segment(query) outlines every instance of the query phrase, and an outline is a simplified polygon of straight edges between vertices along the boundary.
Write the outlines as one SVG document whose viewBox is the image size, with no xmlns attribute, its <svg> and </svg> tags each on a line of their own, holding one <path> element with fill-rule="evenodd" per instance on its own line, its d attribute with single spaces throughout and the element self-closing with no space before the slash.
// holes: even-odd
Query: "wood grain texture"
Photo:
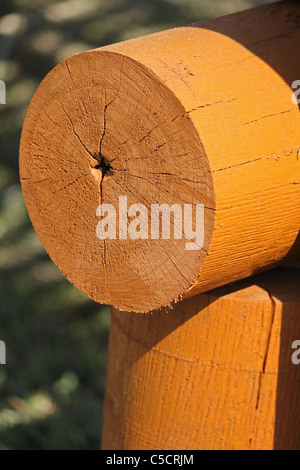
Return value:
<svg viewBox="0 0 300 470">
<path fill-rule="evenodd" d="M 292 103 L 292 83 L 300 76 L 300 56 L 294 50 L 300 42 L 300 2 L 279 2 L 221 18 L 163 32 L 76 55 L 59 64 L 44 80 L 31 102 L 23 128 L 20 151 L 20 173 L 25 199 L 32 222 L 43 244 L 53 260 L 72 283 L 96 301 L 114 305 L 120 309 L 143 312 L 170 305 L 183 297 L 194 295 L 272 267 L 300 255 L 300 192 L 300 115 L 298 106 Z M 127 196 L 129 204 L 201 204 L 205 204 L 205 242 L 202 250 L 186 251 L 184 239 L 99 240 L 96 236 L 96 208 L 101 202 L 117 205 L 119 196 Z"/>
<path fill-rule="evenodd" d="M 126 449 L 174 449 L 300 449 L 300 365 L 294 365 L 290 359 L 294 351 L 291 347 L 294 340 L 300 339 L 300 270 L 296 268 L 281 268 L 219 289 L 184 300 L 171 309 L 146 315 L 135 313 L 124 314 L 112 308 L 102 447 L 109 450 Z"/>
</svg>

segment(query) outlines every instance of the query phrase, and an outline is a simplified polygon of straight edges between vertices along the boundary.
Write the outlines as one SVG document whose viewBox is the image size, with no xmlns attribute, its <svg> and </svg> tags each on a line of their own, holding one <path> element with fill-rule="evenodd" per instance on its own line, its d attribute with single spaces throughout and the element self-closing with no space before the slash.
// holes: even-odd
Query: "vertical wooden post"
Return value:
<svg viewBox="0 0 300 470">
<path fill-rule="evenodd" d="M 102 448 L 111 450 L 130 449 L 300 449 L 300 367 L 292 363 L 292 342 L 300 338 L 300 270 L 295 268 L 277 270 L 257 276 L 245 281 L 182 301 L 172 310 L 155 311 L 151 314 L 128 313 L 112 310 Z"/>
</svg>

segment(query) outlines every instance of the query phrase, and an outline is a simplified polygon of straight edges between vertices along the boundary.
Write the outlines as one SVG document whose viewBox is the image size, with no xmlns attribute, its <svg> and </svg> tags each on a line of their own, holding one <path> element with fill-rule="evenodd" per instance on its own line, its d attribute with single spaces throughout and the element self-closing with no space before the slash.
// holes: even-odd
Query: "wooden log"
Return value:
<svg viewBox="0 0 300 470">
<path fill-rule="evenodd" d="M 174 29 L 76 55 L 64 61 L 48 74 L 34 96 L 25 119 L 20 148 L 20 174 L 25 199 L 32 222 L 47 252 L 71 282 L 94 300 L 126 310 L 145 312 L 171 304 L 184 296 L 194 295 L 272 267 L 300 255 L 299 225 L 300 217 L 300 116 L 298 106 L 292 102 L 292 83 L 300 77 L 300 57 L 294 48 L 300 43 L 299 2 L 279 2 L 214 20 Z M 195 208 L 204 204 L 204 239 L 202 244 L 203 223 L 196 234 L 181 230 L 182 239 L 176 239 L 175 232 L 183 221 L 171 213 L 171 231 L 164 235 L 160 226 L 158 234 L 152 231 L 151 210 L 161 204 L 178 205 L 181 216 L 187 208 L 191 208 L 193 217 L 187 217 L 187 222 L 195 220 Z M 101 204 L 110 204 L 116 212 L 115 219 L 102 230 L 106 214 Z M 141 204 L 145 210 L 139 220 L 134 204 Z M 191 250 L 191 239 L 196 243 Z"/>
<path fill-rule="evenodd" d="M 300 449 L 300 366 L 291 361 L 293 353 L 300 356 L 292 347 L 294 341 L 300 339 L 300 269 L 279 269 L 236 283 L 230 287 L 225 287 L 178 302 L 174 309 L 145 315 L 134 313 L 125 314 L 112 308 L 103 430 L 103 449 L 115 450 L 126 449 L 150 450 L 231 449 Z"/>
</svg>

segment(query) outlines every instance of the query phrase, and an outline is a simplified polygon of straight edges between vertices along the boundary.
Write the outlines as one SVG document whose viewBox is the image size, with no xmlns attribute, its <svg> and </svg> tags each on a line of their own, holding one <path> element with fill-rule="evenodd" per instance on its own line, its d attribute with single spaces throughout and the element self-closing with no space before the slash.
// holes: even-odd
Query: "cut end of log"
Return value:
<svg viewBox="0 0 300 470">
<path fill-rule="evenodd" d="M 27 114 L 22 134 L 20 152 L 20 175 L 25 199 L 33 225 L 50 257 L 72 283 L 95 301 L 113 305 L 122 310 L 145 312 L 171 304 L 185 292 L 197 277 L 208 251 L 213 232 L 215 201 L 213 182 L 208 159 L 198 133 L 190 117 L 176 96 L 145 66 L 130 58 L 114 52 L 95 50 L 71 57 L 60 64 L 47 75 L 34 96 Z M 151 207 L 156 204 L 180 205 L 182 212 L 185 204 L 204 204 L 205 237 L 203 247 L 195 250 L 186 249 L 187 238 L 177 239 L 173 236 L 176 230 L 175 218 L 171 216 L 170 237 L 164 238 L 160 227 L 158 240 L 151 238 Z M 143 205 L 148 214 L 147 225 L 148 234 L 144 231 L 137 240 L 129 236 L 128 227 L 134 218 L 128 209 L 134 204 Z M 111 224 L 111 234 L 105 239 L 97 237 L 97 227 L 102 216 L 108 216 L 106 203 L 115 208 L 115 227 Z"/>
<path fill-rule="evenodd" d="M 243 278 L 297 258 L 300 254 L 300 189 L 299 143 L 300 115 L 291 86 L 300 75 L 299 58 L 293 47 L 300 40 L 299 2 L 278 2 L 192 26 L 173 29 L 76 55 L 62 62 L 46 77 L 33 98 L 25 120 L 20 147 L 20 173 L 26 203 L 34 226 L 43 244 L 53 260 L 73 284 L 96 301 L 113 305 L 120 310 L 145 312 L 171 305 L 180 298 L 197 294 Z M 203 232 L 197 230 L 197 208 Z"/>
</svg>

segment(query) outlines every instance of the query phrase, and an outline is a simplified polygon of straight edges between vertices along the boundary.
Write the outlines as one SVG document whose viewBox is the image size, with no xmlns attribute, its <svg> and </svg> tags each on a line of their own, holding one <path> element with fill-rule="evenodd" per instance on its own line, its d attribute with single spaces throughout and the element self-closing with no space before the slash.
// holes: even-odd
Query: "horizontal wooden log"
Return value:
<svg viewBox="0 0 300 470">
<path fill-rule="evenodd" d="M 96 301 L 113 305 L 123 310 L 145 312 L 171 304 L 184 296 L 193 295 L 248 276 L 300 256 L 300 192 L 300 110 L 292 100 L 292 83 L 300 77 L 300 56 L 295 49 L 300 42 L 300 4 L 296 2 L 279 2 L 214 20 L 174 29 L 76 55 L 62 62 L 43 80 L 30 105 L 23 128 L 20 150 L 20 174 L 25 199 L 32 222 L 43 244 L 53 260 L 72 283 Z M 204 205 L 204 240 L 185 230 L 177 240 L 174 231 L 181 230 L 172 214 L 170 235 L 152 232 L 151 210 L 156 204 L 178 205 L 182 215 L 185 209 Z M 103 239 L 101 215 L 107 215 L 101 204 L 110 204 L 116 210 L 115 221 Z M 137 228 L 137 212 L 126 212 L 135 204 L 143 205 L 146 211 Z M 196 249 L 191 249 L 191 240 L 196 243 Z"/>
<path fill-rule="evenodd" d="M 300 396 L 299 392 L 300 370 L 300 292 L 300 269 L 289 269 L 281 268 L 234 284 L 231 288 L 225 287 L 178 302 L 173 310 L 157 311 L 147 315 L 120 312 L 112 308 L 103 430 L 102 449 L 117 450 L 124 449 L 175 450 L 204 449 L 222 450 L 269 449 L 300 450 Z"/>
</svg>

